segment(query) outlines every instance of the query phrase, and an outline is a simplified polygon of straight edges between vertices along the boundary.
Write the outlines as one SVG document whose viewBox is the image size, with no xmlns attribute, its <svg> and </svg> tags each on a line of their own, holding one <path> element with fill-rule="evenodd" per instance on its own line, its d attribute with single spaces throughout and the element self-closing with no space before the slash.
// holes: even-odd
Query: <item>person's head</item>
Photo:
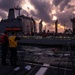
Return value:
<svg viewBox="0 0 75 75">
<path fill-rule="evenodd" d="M 4 31 L 4 34 L 7 34 L 7 31 Z"/>
<path fill-rule="evenodd" d="M 14 35 L 15 35 L 15 32 L 13 30 L 11 34 Z"/>
</svg>

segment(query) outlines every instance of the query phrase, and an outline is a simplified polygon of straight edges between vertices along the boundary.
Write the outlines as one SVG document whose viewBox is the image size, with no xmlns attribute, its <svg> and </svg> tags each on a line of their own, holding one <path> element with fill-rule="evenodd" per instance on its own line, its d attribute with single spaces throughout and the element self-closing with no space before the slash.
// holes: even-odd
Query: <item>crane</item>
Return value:
<svg viewBox="0 0 75 75">
<path fill-rule="evenodd" d="M 17 5 L 17 7 L 13 8 L 18 11 L 18 15 L 20 16 L 20 11 L 22 8 Z"/>
</svg>

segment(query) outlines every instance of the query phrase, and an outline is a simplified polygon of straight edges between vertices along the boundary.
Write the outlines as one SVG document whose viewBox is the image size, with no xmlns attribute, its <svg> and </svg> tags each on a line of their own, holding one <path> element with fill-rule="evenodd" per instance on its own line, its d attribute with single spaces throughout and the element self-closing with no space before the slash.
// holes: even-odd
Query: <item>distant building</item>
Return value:
<svg viewBox="0 0 75 75">
<path fill-rule="evenodd" d="M 17 31 L 15 32 L 21 34 L 19 33 L 24 34 L 27 35 L 25 34 L 31 35 L 32 31 L 34 33 L 36 33 L 36 25 L 35 21 L 31 16 L 31 18 L 27 16 L 21 15 L 16 18 L 15 17 L 14 9 L 12 8 L 10 9 L 9 10 L 8 19 L 1 20 L 0 25 L 0 33 L 2 33 L 6 30 L 10 33 L 12 31 Z"/>
<path fill-rule="evenodd" d="M 72 20 L 71 18 L 72 26 L 73 33 L 75 36 L 75 18 L 73 18 Z"/>
</svg>

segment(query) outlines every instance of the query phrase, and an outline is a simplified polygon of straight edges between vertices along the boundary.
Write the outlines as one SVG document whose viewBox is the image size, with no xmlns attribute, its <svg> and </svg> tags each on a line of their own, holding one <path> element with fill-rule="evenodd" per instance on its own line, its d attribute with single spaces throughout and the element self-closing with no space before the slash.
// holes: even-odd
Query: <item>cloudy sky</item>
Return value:
<svg viewBox="0 0 75 75">
<path fill-rule="evenodd" d="M 70 18 L 73 18 L 75 11 L 74 12 L 75 8 L 75 0 L 0 0 L 0 19 L 6 19 L 8 15 L 8 12 L 9 8 L 13 8 L 17 6 L 18 5 L 22 8 L 21 13 L 22 14 L 26 15 L 31 16 L 36 20 L 37 24 L 37 26 L 42 18 L 44 27 L 43 30 L 46 26 L 46 29 L 50 29 L 48 30 L 52 31 L 54 30 L 54 25 L 55 19 L 58 19 L 58 24 L 59 22 L 58 26 L 59 32 L 64 31 L 64 25 L 66 29 L 67 28 L 71 28 L 72 26 L 71 21 L 70 23 Z"/>
</svg>

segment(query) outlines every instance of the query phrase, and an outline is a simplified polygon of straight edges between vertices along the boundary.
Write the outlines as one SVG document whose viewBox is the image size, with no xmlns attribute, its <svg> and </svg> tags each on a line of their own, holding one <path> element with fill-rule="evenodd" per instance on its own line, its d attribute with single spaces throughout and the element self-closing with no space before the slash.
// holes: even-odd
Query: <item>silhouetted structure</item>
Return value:
<svg viewBox="0 0 75 75">
<path fill-rule="evenodd" d="M 18 14 L 20 15 L 16 17 L 18 18 L 15 18 L 15 11 L 14 10 L 16 9 L 12 8 L 10 9 L 9 10 L 8 19 L 1 20 L 0 25 L 0 33 L 2 33 L 6 30 L 10 33 L 12 31 L 16 31 L 16 33 L 28 35 L 31 35 L 32 31 L 34 33 L 36 33 L 36 25 L 35 20 L 31 17 L 26 16 Z"/>
<path fill-rule="evenodd" d="M 36 27 L 36 23 L 34 19 L 33 18 L 32 16 L 31 18 L 32 22 L 31 23 L 32 27 L 31 25 L 31 33 L 34 33 L 32 32 L 36 33 L 37 32 Z M 33 30 L 33 28 L 34 28 L 34 29 Z"/>
<path fill-rule="evenodd" d="M 39 33 L 42 33 L 42 25 L 43 27 L 42 23 L 42 19 L 39 24 Z"/>
<path fill-rule="evenodd" d="M 18 6 L 14 8 L 16 9 L 15 10 L 19 11 L 18 12 L 18 16 L 20 16 L 20 11 L 22 8 Z"/>
<path fill-rule="evenodd" d="M 10 9 L 9 10 L 8 19 L 14 19 L 15 18 L 15 14 L 14 11 L 16 11 L 12 8 Z"/>
<path fill-rule="evenodd" d="M 55 34 L 59 33 L 58 32 L 58 18 L 55 22 Z"/>
<path fill-rule="evenodd" d="M 73 18 L 72 20 L 71 18 L 72 25 L 73 35 L 75 35 L 75 18 Z"/>
</svg>

